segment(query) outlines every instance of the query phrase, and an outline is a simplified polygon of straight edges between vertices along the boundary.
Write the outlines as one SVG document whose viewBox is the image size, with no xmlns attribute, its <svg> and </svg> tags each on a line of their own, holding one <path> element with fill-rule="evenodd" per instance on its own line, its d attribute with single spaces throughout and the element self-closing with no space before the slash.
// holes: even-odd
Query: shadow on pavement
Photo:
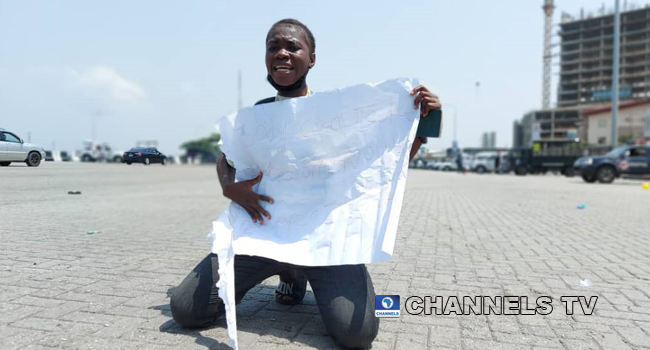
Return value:
<svg viewBox="0 0 650 350">
<path fill-rule="evenodd" d="M 269 294 L 269 303 L 263 303 L 257 302 L 258 306 L 255 305 L 255 301 L 251 301 L 245 298 L 238 305 L 238 333 L 244 332 L 260 336 L 278 333 L 277 325 L 279 320 L 275 320 L 271 318 L 263 317 L 256 318 L 254 314 L 263 309 L 271 309 L 275 311 L 282 311 L 290 314 L 293 313 L 290 306 L 281 305 L 271 301 L 275 291 L 275 287 L 263 285 L 258 285 L 259 293 L 265 294 Z M 225 316 L 219 317 L 213 325 L 200 329 L 185 329 L 173 320 L 169 304 L 151 306 L 150 309 L 157 310 L 170 319 L 161 324 L 159 328 L 160 332 L 175 334 L 182 334 L 194 338 L 195 343 L 204 346 L 208 349 L 213 350 L 231 350 L 230 346 L 227 344 L 201 334 L 201 332 L 207 330 L 215 328 L 222 328 L 225 330 L 227 326 Z M 303 337 L 297 342 L 316 348 L 320 348 L 324 345 L 322 339 L 315 339 L 312 341 L 311 337 Z M 303 303 L 308 305 L 315 302 L 312 291 L 308 291 Z M 174 287 L 170 287 L 166 293 L 170 298 L 173 293 Z M 328 348 L 337 347 L 329 336 L 330 342 Z M 285 337 L 293 342 L 299 331 L 293 336 Z M 268 328 L 265 327 L 265 322 L 268 322 Z M 296 315 L 305 315 L 300 313 L 295 312 Z M 313 338 L 322 338 L 320 335 Z M 264 327 L 259 328 L 260 324 Z M 259 327 L 250 327 L 254 325 Z M 300 307 L 299 303 L 296 307 Z M 272 327 L 275 323 L 276 327 Z"/>
</svg>

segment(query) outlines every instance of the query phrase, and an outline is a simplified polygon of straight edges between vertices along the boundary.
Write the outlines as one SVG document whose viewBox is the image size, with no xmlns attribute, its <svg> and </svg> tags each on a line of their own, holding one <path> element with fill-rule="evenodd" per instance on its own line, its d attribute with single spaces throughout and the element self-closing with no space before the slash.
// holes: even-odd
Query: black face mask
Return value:
<svg viewBox="0 0 650 350">
<path fill-rule="evenodd" d="M 267 74 L 267 81 L 280 93 L 286 93 L 297 90 L 303 88 L 306 84 L 306 78 L 308 74 L 309 70 L 309 68 L 301 78 L 300 78 L 294 83 L 290 85 L 286 86 L 281 86 L 276 83 L 273 79 L 270 74 Z"/>
</svg>

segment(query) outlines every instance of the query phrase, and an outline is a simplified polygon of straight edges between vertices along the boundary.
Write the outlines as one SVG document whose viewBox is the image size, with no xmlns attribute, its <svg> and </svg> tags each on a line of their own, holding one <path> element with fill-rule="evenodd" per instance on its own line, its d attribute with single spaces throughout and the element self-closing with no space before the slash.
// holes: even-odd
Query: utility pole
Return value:
<svg viewBox="0 0 650 350">
<path fill-rule="evenodd" d="M 238 109 L 240 109 L 243 107 L 242 96 L 242 75 L 241 70 L 238 70 Z"/>
<path fill-rule="evenodd" d="M 620 21 L 619 0 L 615 0 L 614 27 L 613 59 L 612 78 L 612 88 L 611 93 L 612 97 L 611 112 L 611 143 L 613 149 L 618 145 L 617 135 L 617 119 L 619 96 L 619 62 L 620 40 Z"/>
<path fill-rule="evenodd" d="M 650 107 L 649 107 L 646 112 L 645 118 L 644 129 L 644 138 L 650 142 Z"/>
<path fill-rule="evenodd" d="M 646 111 L 643 137 L 646 138 L 646 141 L 650 142 L 650 104 L 648 108 Z M 647 91 L 647 95 L 650 102 L 650 75 L 648 76 Z M 648 65 L 649 69 L 648 71 L 650 72 L 650 62 L 648 62 L 649 66 Z"/>
<path fill-rule="evenodd" d="M 96 113 L 92 115 L 91 135 L 91 139 L 94 140 L 96 140 L 96 121 L 97 115 Z"/>
<path fill-rule="evenodd" d="M 458 148 L 457 135 L 457 108 L 455 105 L 451 104 L 445 103 L 444 107 L 449 107 L 453 108 L 454 112 L 453 117 L 453 137 L 452 148 L 454 151 L 454 153 L 456 153 Z M 443 119 L 444 117 L 444 112 L 443 114 Z"/>
</svg>

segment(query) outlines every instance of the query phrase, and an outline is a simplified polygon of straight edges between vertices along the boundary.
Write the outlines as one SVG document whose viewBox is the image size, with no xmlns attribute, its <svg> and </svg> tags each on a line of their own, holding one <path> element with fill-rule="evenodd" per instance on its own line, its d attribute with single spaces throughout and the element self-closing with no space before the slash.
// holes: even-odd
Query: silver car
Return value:
<svg viewBox="0 0 650 350">
<path fill-rule="evenodd" d="M 45 157 L 45 152 L 43 148 L 39 146 L 25 142 L 15 134 L 4 129 L 0 128 L 0 166 L 8 166 L 12 162 L 24 162 L 29 166 L 38 166 Z"/>
</svg>

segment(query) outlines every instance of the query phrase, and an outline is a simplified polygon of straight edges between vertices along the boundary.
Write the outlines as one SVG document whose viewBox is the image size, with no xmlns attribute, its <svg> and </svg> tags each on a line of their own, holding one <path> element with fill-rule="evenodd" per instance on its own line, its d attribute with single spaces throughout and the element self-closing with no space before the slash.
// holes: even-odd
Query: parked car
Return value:
<svg viewBox="0 0 650 350">
<path fill-rule="evenodd" d="M 65 162 L 69 162 L 72 161 L 72 156 L 66 151 L 61 151 L 60 153 L 61 157 L 61 161 Z"/>
<path fill-rule="evenodd" d="M 81 150 L 77 150 L 77 155 L 82 162 L 95 162 L 100 161 L 113 162 L 118 163 L 123 161 L 122 152 L 121 150 L 113 150 L 109 144 L 105 143 L 99 143 L 95 141 L 91 140 L 84 140 L 82 144 L 83 148 Z"/>
<path fill-rule="evenodd" d="M 454 171 L 458 170 L 457 164 L 454 162 L 448 161 L 444 161 L 437 164 L 436 165 L 434 169 L 436 170 L 447 171 Z"/>
<path fill-rule="evenodd" d="M 137 147 L 131 149 L 123 154 L 122 158 L 124 163 L 130 165 L 133 163 L 142 163 L 146 165 L 153 163 L 160 163 L 164 165 L 166 164 L 166 156 L 158 151 L 157 149 L 152 147 L 148 148 Z"/>
<path fill-rule="evenodd" d="M 650 144 L 647 145 L 639 145 L 631 146 L 626 152 L 623 160 L 618 163 L 618 170 L 622 178 L 633 178 L 646 179 L 650 177 Z"/>
<path fill-rule="evenodd" d="M 427 163 L 423 160 L 421 159 L 417 159 L 419 160 L 414 160 L 409 163 L 409 168 L 424 168 Z"/>
<path fill-rule="evenodd" d="M 423 167 L 424 169 L 435 170 L 436 170 L 436 168 L 440 162 L 441 161 L 434 160 L 427 162 Z"/>
<path fill-rule="evenodd" d="M 472 160 L 468 163 L 469 170 L 477 173 L 482 174 L 488 172 L 496 172 L 496 159 L 500 156 L 495 152 L 481 152 L 476 154 Z"/>
<path fill-rule="evenodd" d="M 42 147 L 26 142 L 14 133 L 0 128 L 0 166 L 8 166 L 13 162 L 24 162 L 30 167 L 38 166 L 45 157 L 45 151 Z"/>
<path fill-rule="evenodd" d="M 582 178 L 586 182 L 592 183 L 597 181 L 601 183 L 610 183 L 619 177 L 641 178 L 650 176 L 650 146 L 644 145 L 625 145 L 616 148 L 603 156 L 596 156 L 582 157 L 576 160 L 574 164 L 574 169 L 581 174 Z"/>
</svg>

